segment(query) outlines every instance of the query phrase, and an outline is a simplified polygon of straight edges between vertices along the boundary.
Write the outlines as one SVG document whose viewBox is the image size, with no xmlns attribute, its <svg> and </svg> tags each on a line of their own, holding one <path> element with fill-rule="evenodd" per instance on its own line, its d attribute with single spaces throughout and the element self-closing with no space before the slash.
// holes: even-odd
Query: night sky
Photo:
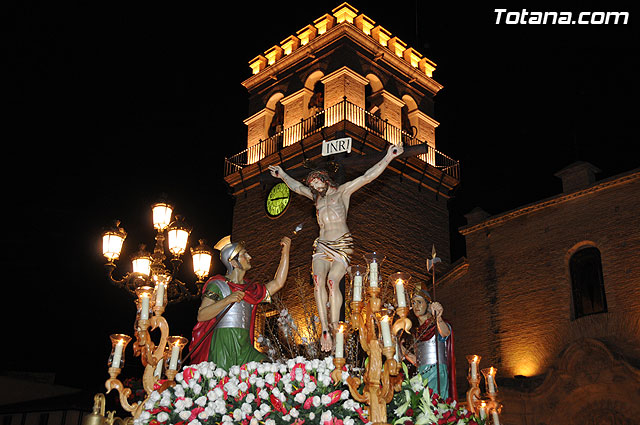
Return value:
<svg viewBox="0 0 640 425">
<path fill-rule="evenodd" d="M 251 75 L 247 62 L 341 3 L 337 2 L 296 3 L 288 1 L 190 6 L 152 2 L 3 2 L 9 35 L 2 42 L 9 65 L 2 89 L 5 106 L 3 132 L 3 203 L 1 313 L 3 345 L 0 371 L 56 372 L 56 383 L 100 392 L 106 376 L 111 333 L 133 333 L 134 305 L 126 295 L 106 281 L 100 240 L 103 227 L 118 218 L 129 234 L 117 274 L 130 271 L 129 257 L 139 243 L 154 244 L 149 207 L 164 192 L 193 227 L 192 242 L 204 237 L 212 244 L 230 232 L 233 201 L 222 179 L 223 159 L 246 147 L 247 92 L 240 83 Z M 632 9 L 614 2 L 554 4 L 553 8 L 509 3 L 508 10 L 630 11 L 629 25 L 605 26 L 495 25 L 498 2 L 477 2 L 469 8 L 457 2 L 396 1 L 350 3 L 438 65 L 434 78 L 445 87 L 436 97 L 435 119 L 442 123 L 436 132 L 437 149 L 461 162 L 462 181 L 450 203 L 454 229 L 465 224 L 463 215 L 478 205 L 494 215 L 561 192 L 561 182 L 552 174 L 577 160 L 589 161 L 601 169 L 601 179 L 638 167 L 637 135 L 632 138 L 632 117 L 637 116 L 637 27 Z M 166 311 L 173 334 L 190 335 L 197 305 L 186 304 Z M 126 370 L 133 374 L 139 362 L 128 348 Z M 465 254 L 461 238 L 454 237 L 453 259 Z M 193 280 L 188 258 L 180 277 Z"/>
</svg>

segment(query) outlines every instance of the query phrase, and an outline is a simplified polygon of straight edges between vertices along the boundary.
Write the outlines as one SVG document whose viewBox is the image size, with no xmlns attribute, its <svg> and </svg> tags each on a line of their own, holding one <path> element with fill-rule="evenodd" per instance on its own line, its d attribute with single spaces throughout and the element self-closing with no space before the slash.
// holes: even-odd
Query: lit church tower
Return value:
<svg viewBox="0 0 640 425">
<path fill-rule="evenodd" d="M 247 149 L 225 160 L 225 178 L 235 199 L 232 240 L 245 242 L 253 258 L 252 277 L 257 280 L 271 279 L 277 265 L 280 239 L 302 222 L 304 228 L 293 238 L 289 278 L 282 295 L 285 302 L 295 296 L 303 296 L 315 308 L 312 288 L 309 281 L 313 240 L 319 235 L 314 206 L 310 200 L 284 189 L 269 173 L 268 165 L 280 165 L 294 178 L 302 181 L 311 168 L 320 167 L 336 172 L 336 182 L 341 183 L 361 175 L 384 155 L 389 143 L 405 145 L 405 154 L 394 160 L 380 177 L 354 194 L 350 202 L 347 222 L 356 242 L 352 263 L 364 264 L 362 254 L 376 250 L 386 255 L 382 278 L 396 271 L 410 272 L 414 282 L 428 282 L 425 262 L 434 244 L 445 267 L 449 260 L 449 213 L 447 207 L 450 191 L 459 183 L 459 163 L 436 150 L 434 107 L 434 98 L 442 86 L 432 78 L 437 65 L 349 4 L 343 3 L 254 58 L 249 64 L 253 75 L 242 83 L 249 93 L 249 116 L 244 121 L 247 127 Z M 346 147 L 348 143 L 327 145 L 323 156 L 323 141 L 350 140 L 350 151 L 336 153 L 335 149 Z M 288 306 L 295 315 L 300 303 L 292 302 Z"/>
</svg>

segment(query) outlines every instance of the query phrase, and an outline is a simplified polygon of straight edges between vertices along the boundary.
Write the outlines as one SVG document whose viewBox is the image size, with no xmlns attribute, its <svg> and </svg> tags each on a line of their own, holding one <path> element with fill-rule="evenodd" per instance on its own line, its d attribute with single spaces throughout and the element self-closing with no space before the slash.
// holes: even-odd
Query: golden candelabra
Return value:
<svg viewBox="0 0 640 425">
<path fill-rule="evenodd" d="M 142 382 L 146 395 L 145 400 L 133 404 L 129 403 L 128 398 L 131 392 L 118 378 L 124 364 L 126 346 L 132 340 L 129 336 L 122 334 L 111 335 L 112 349 L 108 364 L 109 379 L 104 383 L 108 393 L 115 389 L 119 395 L 119 402 L 124 410 L 131 413 L 134 418 L 138 417 L 142 411 L 145 401 L 155 389 L 162 390 L 174 384 L 174 379 L 178 371 L 181 360 L 182 350 L 189 340 L 181 336 L 169 336 L 169 324 L 162 315 L 167 303 L 166 293 L 158 294 L 157 289 L 149 287 L 140 287 L 136 290 L 138 311 L 136 322 L 136 339 L 133 346 L 134 355 L 139 356 L 144 367 Z M 158 329 L 161 334 L 157 345 L 151 337 L 151 332 Z M 167 380 L 162 380 L 163 373 Z"/>
<path fill-rule="evenodd" d="M 470 387 L 466 394 L 466 405 L 467 409 L 492 425 L 500 425 L 499 416 L 502 409 L 502 405 L 499 401 L 497 395 L 497 386 L 495 382 L 495 375 L 497 371 L 496 367 L 491 367 L 480 370 L 479 365 L 481 357 L 476 355 L 468 355 L 467 359 L 469 363 L 469 373 L 467 377 Z M 479 372 L 481 372 L 485 379 L 485 384 L 486 392 L 483 398 L 479 385 L 481 380 Z M 489 423 L 488 417 L 491 418 Z"/>
<path fill-rule="evenodd" d="M 351 314 L 350 329 L 358 332 L 360 345 L 366 353 L 368 358 L 362 380 L 356 377 L 348 377 L 346 381 L 354 400 L 368 405 L 369 419 L 374 425 L 387 425 L 387 404 L 392 400 L 394 393 L 401 390 L 402 377 L 399 373 L 401 364 L 395 359 L 396 347 L 394 340 L 397 333 L 403 330 L 408 332 L 411 328 L 411 322 L 407 317 L 409 310 L 406 305 L 404 286 L 410 278 L 406 273 L 396 273 L 389 279 L 395 284 L 398 308 L 394 311 L 382 308 L 381 290 L 378 284 L 379 266 L 384 257 L 376 253 L 364 255 L 369 263 L 368 271 L 369 285 L 366 289 L 367 300 L 362 301 L 362 287 L 363 277 L 360 269 L 355 267 L 351 277 L 354 287 L 354 297 L 351 303 Z M 335 368 L 331 376 L 337 383 L 340 379 L 345 360 L 336 353 L 334 360 Z M 394 313 L 399 318 L 393 323 Z M 361 392 L 360 387 L 364 381 L 364 386 Z"/>
</svg>

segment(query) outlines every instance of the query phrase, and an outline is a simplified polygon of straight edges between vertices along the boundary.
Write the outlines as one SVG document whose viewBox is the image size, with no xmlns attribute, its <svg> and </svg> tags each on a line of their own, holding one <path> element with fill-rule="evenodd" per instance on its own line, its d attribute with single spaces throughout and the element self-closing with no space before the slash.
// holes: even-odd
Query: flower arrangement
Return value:
<svg viewBox="0 0 640 425">
<path fill-rule="evenodd" d="M 475 416 L 465 408 L 457 405 L 456 401 L 449 398 L 444 400 L 427 385 L 427 380 L 422 378 L 419 373 L 413 377 L 403 381 L 401 391 L 395 394 L 387 409 L 395 418 L 391 423 L 395 425 L 425 425 L 429 424 L 466 425 L 484 425 L 485 421 Z M 402 363 L 405 378 L 409 376 L 407 366 Z"/>
<path fill-rule="evenodd" d="M 368 423 L 366 407 L 352 399 L 346 383 L 349 374 L 346 370 L 342 372 L 341 382 L 332 382 L 333 358 L 307 360 L 301 356 L 284 362 L 264 363 L 252 362 L 242 366 L 234 366 L 227 372 L 209 361 L 186 367 L 175 376 L 176 385 L 161 392 L 153 391 L 145 404 L 145 409 L 135 421 L 133 425 L 207 425 L 212 424 L 271 425 L 288 424 L 354 425 Z M 403 391 L 398 392 L 388 407 L 389 416 L 395 416 L 393 424 L 411 425 L 432 424 L 474 425 L 482 424 L 464 409 L 444 402 L 427 388 L 419 376 L 403 382 Z"/>
</svg>

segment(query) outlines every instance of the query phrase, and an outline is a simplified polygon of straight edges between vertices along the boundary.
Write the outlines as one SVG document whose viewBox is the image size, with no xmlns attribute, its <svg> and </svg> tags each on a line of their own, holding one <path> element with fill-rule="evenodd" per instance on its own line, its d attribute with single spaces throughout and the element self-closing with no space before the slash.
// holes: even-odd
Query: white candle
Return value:
<svg viewBox="0 0 640 425">
<path fill-rule="evenodd" d="M 370 287 L 378 287 L 378 266 L 377 262 L 372 262 L 370 265 L 370 272 L 369 277 Z"/>
<path fill-rule="evenodd" d="M 120 366 L 123 350 L 124 346 L 124 342 L 123 340 L 119 340 L 114 349 L 114 351 L 111 368 L 119 368 Z"/>
<path fill-rule="evenodd" d="M 155 302 L 156 306 L 163 306 L 164 304 L 164 284 L 159 282 L 156 288 L 156 300 Z"/>
<path fill-rule="evenodd" d="M 335 356 L 337 358 L 343 358 L 344 356 L 344 335 L 342 326 L 341 326 L 338 331 L 336 335 L 336 339 Z"/>
<path fill-rule="evenodd" d="M 402 279 L 398 279 L 396 282 L 396 286 L 397 304 L 398 308 L 406 307 L 406 299 L 404 289 L 404 283 Z"/>
<path fill-rule="evenodd" d="M 171 370 L 177 370 L 178 359 L 180 352 L 180 345 L 176 344 L 172 346 L 169 368 Z"/>
<path fill-rule="evenodd" d="M 159 358 L 158 362 L 154 371 L 154 377 L 159 378 L 161 377 L 162 372 L 163 358 Z"/>
<path fill-rule="evenodd" d="M 495 386 L 493 378 L 490 374 L 487 374 L 487 379 L 488 393 L 495 393 Z"/>
<path fill-rule="evenodd" d="M 500 424 L 499 420 L 499 416 L 497 411 L 496 410 L 492 410 L 493 425 L 498 425 Z"/>
<path fill-rule="evenodd" d="M 486 411 L 484 401 L 483 403 L 479 409 L 480 418 L 484 420 L 486 417 Z"/>
<path fill-rule="evenodd" d="M 141 320 L 145 320 L 149 319 L 149 300 L 150 302 L 149 296 L 145 294 L 141 298 L 141 309 L 140 318 Z"/>
<path fill-rule="evenodd" d="M 362 275 L 358 275 L 354 276 L 353 297 L 353 301 L 362 301 Z"/>
<path fill-rule="evenodd" d="M 383 346 L 386 347 L 391 347 L 392 345 L 391 335 L 389 322 L 389 318 L 388 316 L 384 316 L 381 321 L 381 329 L 383 340 Z"/>
<path fill-rule="evenodd" d="M 476 362 L 477 358 L 475 355 L 474 358 L 472 362 L 471 361 L 470 369 L 471 379 L 477 379 L 477 364 Z"/>
</svg>

